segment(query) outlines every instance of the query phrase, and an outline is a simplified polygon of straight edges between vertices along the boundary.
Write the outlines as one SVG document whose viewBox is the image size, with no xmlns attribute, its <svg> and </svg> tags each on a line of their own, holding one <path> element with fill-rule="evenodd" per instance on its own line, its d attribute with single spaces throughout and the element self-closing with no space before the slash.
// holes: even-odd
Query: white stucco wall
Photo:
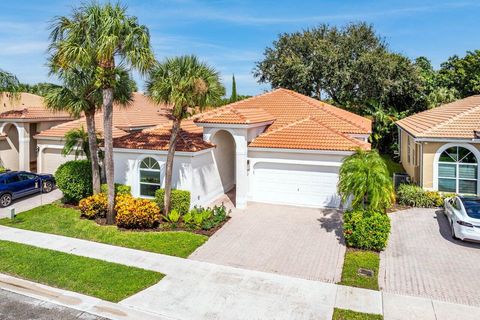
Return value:
<svg viewBox="0 0 480 320">
<path fill-rule="evenodd" d="M 37 168 L 38 172 L 54 174 L 58 167 L 62 164 L 68 161 L 76 159 L 73 155 L 66 156 L 66 157 L 61 154 L 61 149 L 62 151 L 64 145 L 62 139 L 37 139 L 37 146 L 39 149 L 37 156 Z"/>
</svg>

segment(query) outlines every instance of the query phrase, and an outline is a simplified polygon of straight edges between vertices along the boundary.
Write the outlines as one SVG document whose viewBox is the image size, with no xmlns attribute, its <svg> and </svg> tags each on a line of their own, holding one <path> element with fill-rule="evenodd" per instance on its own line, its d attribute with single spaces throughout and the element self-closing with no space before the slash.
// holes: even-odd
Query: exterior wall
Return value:
<svg viewBox="0 0 480 320">
<path fill-rule="evenodd" d="M 215 149 L 209 149 L 208 152 L 202 153 L 193 157 L 192 160 L 192 183 L 191 187 L 192 201 L 192 205 L 206 205 L 208 204 L 226 192 L 225 189 L 228 189 L 228 186 L 225 186 L 219 169 L 217 165 L 218 163 L 215 159 Z"/>
<path fill-rule="evenodd" d="M 423 188 L 431 190 L 434 189 L 434 161 L 435 155 L 440 148 L 450 142 L 423 142 Z M 480 150 L 480 143 L 468 143 L 475 147 Z"/>
<path fill-rule="evenodd" d="M 7 135 L 6 139 L 0 140 L 0 165 L 8 169 L 13 170 L 19 170 L 19 133 L 17 129 L 14 124 L 10 124 L 5 127 L 5 132 Z"/>
<path fill-rule="evenodd" d="M 214 161 L 217 168 L 217 173 L 222 183 L 224 194 L 230 190 L 234 187 L 235 183 L 235 142 L 232 136 L 228 131 L 220 130 L 211 138 L 211 142 L 216 146 L 214 150 L 213 149 Z"/>
<path fill-rule="evenodd" d="M 421 147 L 414 142 L 414 138 L 404 131 L 400 129 L 400 160 L 407 174 L 411 177 L 412 181 L 419 184 L 421 180 L 420 175 L 420 157 Z M 410 147 L 410 158 L 408 155 L 409 145 Z"/>
</svg>

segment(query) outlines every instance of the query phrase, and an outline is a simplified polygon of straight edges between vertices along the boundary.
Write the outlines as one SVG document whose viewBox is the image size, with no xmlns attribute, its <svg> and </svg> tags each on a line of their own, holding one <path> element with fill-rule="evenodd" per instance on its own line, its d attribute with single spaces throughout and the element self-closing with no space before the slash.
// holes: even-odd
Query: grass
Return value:
<svg viewBox="0 0 480 320">
<path fill-rule="evenodd" d="M 115 226 L 101 226 L 93 221 L 84 219 L 80 219 L 80 211 L 70 208 L 65 208 L 55 204 L 51 204 L 36 208 L 20 214 L 13 220 L 6 218 L 0 220 L 1 225 L 23 229 L 83 239 L 103 243 L 136 249 L 185 258 L 208 239 L 206 236 L 185 232 L 159 232 L 121 231 Z"/>
<path fill-rule="evenodd" d="M 387 166 L 390 176 L 393 176 L 394 173 L 404 173 L 405 171 L 402 165 L 393 159 L 390 155 L 384 154 L 381 155 Z"/>
<path fill-rule="evenodd" d="M 382 315 L 354 312 L 354 311 L 335 308 L 332 320 L 383 320 L 383 316 Z"/>
<path fill-rule="evenodd" d="M 345 256 L 342 274 L 342 278 L 340 284 L 344 285 L 369 289 L 378 290 L 378 272 L 380 259 L 378 253 L 370 251 L 366 251 L 353 249 L 347 249 Z M 370 277 L 358 275 L 358 270 L 360 267 L 374 271 L 374 276 Z"/>
<path fill-rule="evenodd" d="M 51 286 L 73 291 L 113 302 L 118 302 L 160 281 L 164 276 L 163 274 L 142 269 L 59 252 L 7 241 L 0 241 L 0 272 Z"/>
</svg>

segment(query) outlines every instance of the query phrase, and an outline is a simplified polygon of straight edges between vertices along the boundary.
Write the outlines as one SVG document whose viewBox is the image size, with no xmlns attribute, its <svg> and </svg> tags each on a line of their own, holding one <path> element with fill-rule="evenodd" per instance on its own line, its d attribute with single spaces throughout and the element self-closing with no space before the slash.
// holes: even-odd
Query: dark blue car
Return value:
<svg viewBox="0 0 480 320">
<path fill-rule="evenodd" d="M 39 174 L 22 171 L 12 171 L 0 174 L 0 207 L 6 207 L 10 205 L 13 200 L 33 194 L 42 192 L 45 193 L 51 192 L 55 187 L 55 180 L 52 174 Z"/>
</svg>

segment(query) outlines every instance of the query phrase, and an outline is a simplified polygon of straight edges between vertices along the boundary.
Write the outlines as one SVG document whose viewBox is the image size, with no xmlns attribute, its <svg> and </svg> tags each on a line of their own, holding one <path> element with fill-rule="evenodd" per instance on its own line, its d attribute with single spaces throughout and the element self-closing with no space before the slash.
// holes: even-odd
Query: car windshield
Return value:
<svg viewBox="0 0 480 320">
<path fill-rule="evenodd" d="M 467 215 L 471 218 L 478 219 L 480 219 L 480 199 L 464 199 L 463 202 Z"/>
</svg>

